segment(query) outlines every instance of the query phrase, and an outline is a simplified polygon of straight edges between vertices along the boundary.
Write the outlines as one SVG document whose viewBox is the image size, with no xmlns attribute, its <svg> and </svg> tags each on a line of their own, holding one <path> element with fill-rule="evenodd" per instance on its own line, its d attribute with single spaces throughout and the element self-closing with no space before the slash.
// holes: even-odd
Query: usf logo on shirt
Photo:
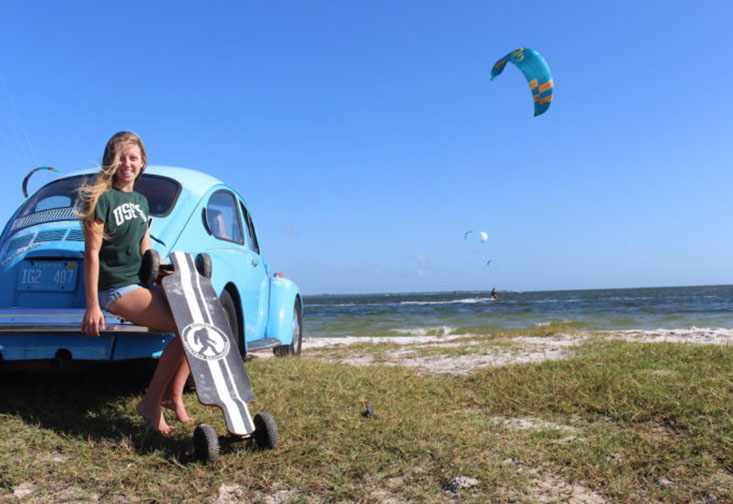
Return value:
<svg viewBox="0 0 733 504">
<path fill-rule="evenodd" d="M 145 221 L 146 217 L 139 204 L 129 203 L 124 203 L 114 208 L 113 213 L 116 225 L 119 226 L 125 222 L 133 219 L 137 217 Z"/>
</svg>

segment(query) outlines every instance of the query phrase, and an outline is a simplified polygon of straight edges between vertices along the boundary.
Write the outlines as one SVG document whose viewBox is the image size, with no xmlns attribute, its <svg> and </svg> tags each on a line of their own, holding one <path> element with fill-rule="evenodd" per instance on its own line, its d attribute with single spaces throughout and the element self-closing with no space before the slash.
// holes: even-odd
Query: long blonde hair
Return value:
<svg viewBox="0 0 733 504">
<path fill-rule="evenodd" d="M 120 164 L 120 157 L 122 149 L 129 144 L 137 145 L 140 149 L 142 162 L 141 175 L 147 165 L 147 155 L 143 142 L 137 134 L 127 131 L 121 131 L 113 135 L 106 144 L 100 169 L 101 171 L 93 183 L 82 185 L 78 190 L 78 197 L 75 209 L 76 214 L 80 219 L 84 228 L 97 232 L 103 232 L 103 226 L 95 220 L 95 212 L 97 203 L 100 196 L 112 188 L 114 177 Z"/>
</svg>

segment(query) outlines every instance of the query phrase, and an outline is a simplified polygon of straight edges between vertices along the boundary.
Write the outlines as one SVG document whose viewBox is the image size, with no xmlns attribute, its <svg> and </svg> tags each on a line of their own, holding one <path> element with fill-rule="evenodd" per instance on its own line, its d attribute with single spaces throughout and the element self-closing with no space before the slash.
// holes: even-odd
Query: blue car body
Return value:
<svg viewBox="0 0 733 504">
<path fill-rule="evenodd" d="M 86 308 L 84 281 L 84 234 L 73 209 L 76 188 L 84 181 L 90 182 L 99 171 L 86 170 L 61 177 L 44 186 L 24 201 L 8 222 L 0 236 L 0 343 L 0 359 L 5 362 L 17 361 L 60 360 L 106 361 L 158 357 L 173 335 L 150 331 L 106 312 L 106 329 L 98 339 L 80 334 L 80 324 Z M 301 296 L 295 283 L 270 271 L 261 254 L 255 228 L 244 198 L 232 187 L 209 175 L 190 169 L 148 166 L 134 188 L 148 197 L 150 208 L 150 231 L 153 248 L 165 259 L 168 253 L 175 250 L 193 254 L 206 253 L 212 258 L 212 285 L 222 301 L 238 339 L 241 353 L 272 348 L 277 356 L 300 353 L 302 305 Z"/>
</svg>

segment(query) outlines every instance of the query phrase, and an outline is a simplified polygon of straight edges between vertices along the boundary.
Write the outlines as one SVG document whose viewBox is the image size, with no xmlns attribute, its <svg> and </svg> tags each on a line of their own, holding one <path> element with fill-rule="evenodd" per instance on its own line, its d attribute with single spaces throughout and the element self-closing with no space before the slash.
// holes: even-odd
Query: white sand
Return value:
<svg viewBox="0 0 733 504">
<path fill-rule="evenodd" d="M 469 374 L 475 370 L 490 367 L 564 359 L 574 356 L 573 348 L 589 339 L 621 339 L 627 341 L 649 342 L 653 343 L 666 342 L 702 345 L 733 345 L 733 328 L 712 329 L 691 327 L 684 329 L 673 329 L 614 331 L 592 333 L 560 334 L 549 336 L 522 336 L 501 340 L 501 344 L 484 346 L 480 350 L 463 355 L 443 354 L 420 355 L 419 350 L 429 348 L 434 349 L 478 345 L 478 341 L 454 341 L 463 338 L 470 338 L 470 335 L 380 337 L 306 338 L 303 344 L 303 354 L 306 358 L 310 350 L 314 351 L 315 357 L 355 365 L 373 365 L 404 366 L 435 375 L 458 375 Z M 397 343 L 401 348 L 381 352 L 378 357 L 369 352 L 349 352 L 346 357 L 330 356 L 323 349 L 343 347 L 362 343 Z"/>
</svg>

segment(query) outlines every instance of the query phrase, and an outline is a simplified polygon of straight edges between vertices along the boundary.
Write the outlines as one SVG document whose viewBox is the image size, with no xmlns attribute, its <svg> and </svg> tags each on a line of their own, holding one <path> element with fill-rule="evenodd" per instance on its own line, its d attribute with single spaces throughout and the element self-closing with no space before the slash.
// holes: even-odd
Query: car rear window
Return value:
<svg viewBox="0 0 733 504">
<path fill-rule="evenodd" d="M 44 222 L 76 219 L 73 209 L 77 196 L 77 189 L 84 183 L 91 183 L 95 175 L 85 175 L 63 179 L 47 184 L 32 196 L 21 209 L 12 225 L 13 231 Z M 181 185 L 175 180 L 165 177 L 143 174 L 136 183 L 135 190 L 146 196 L 149 202 L 150 216 L 157 217 L 167 216 L 172 210 L 181 191 Z"/>
<path fill-rule="evenodd" d="M 157 217 L 164 217 L 170 214 L 176 202 L 181 191 L 181 187 L 180 183 L 170 178 L 154 175 L 146 175 L 144 173 L 136 183 L 135 190 L 147 197 L 150 211 L 150 216 Z"/>
</svg>

